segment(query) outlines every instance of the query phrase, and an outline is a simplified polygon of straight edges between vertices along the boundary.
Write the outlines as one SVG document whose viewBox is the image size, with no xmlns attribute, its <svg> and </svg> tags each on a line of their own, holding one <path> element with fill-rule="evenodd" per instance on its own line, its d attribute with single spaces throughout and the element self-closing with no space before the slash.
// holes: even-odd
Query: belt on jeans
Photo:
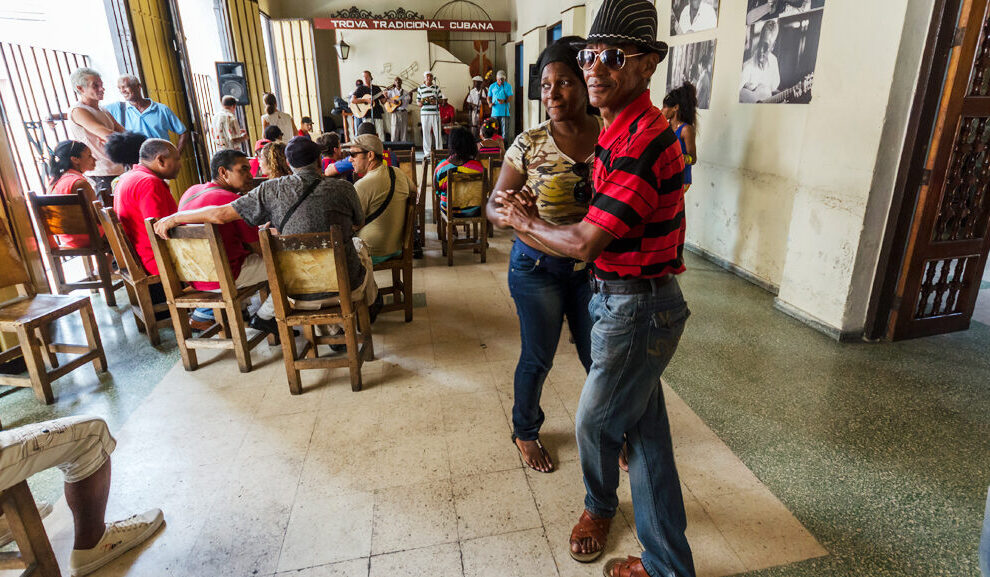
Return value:
<svg viewBox="0 0 990 577">
<path fill-rule="evenodd" d="M 637 278 L 633 279 L 615 280 L 605 280 L 590 276 L 590 282 L 592 291 L 596 293 L 620 295 L 651 294 L 655 293 L 661 288 L 675 279 L 675 275 L 668 274 L 661 277 L 646 279 Z"/>
<path fill-rule="evenodd" d="M 576 272 L 587 268 L 587 263 L 568 257 L 557 257 L 553 255 L 547 254 L 532 247 L 517 238 L 514 242 L 522 253 L 536 261 L 537 265 L 544 264 L 547 260 L 554 261 L 558 261 L 562 264 L 572 264 L 572 270 Z"/>
</svg>

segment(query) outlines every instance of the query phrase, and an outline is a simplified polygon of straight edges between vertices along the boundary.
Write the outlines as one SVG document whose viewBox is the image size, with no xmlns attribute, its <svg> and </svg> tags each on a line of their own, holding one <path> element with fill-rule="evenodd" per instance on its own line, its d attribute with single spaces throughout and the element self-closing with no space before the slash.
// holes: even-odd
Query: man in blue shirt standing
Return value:
<svg viewBox="0 0 990 577">
<path fill-rule="evenodd" d="M 513 94 L 512 87 L 506 80 L 506 74 L 503 70 L 499 70 L 496 76 L 496 83 L 491 85 L 488 89 L 488 96 L 489 102 L 492 108 L 492 116 L 496 118 L 499 122 L 501 127 L 501 134 L 507 148 L 511 142 L 510 139 L 510 105 Z"/>
<path fill-rule="evenodd" d="M 126 101 L 109 104 L 103 108 L 112 116 L 128 131 L 140 133 L 150 138 L 170 139 L 170 132 L 179 136 L 176 146 L 180 154 L 188 143 L 190 135 L 185 126 L 167 105 L 150 100 L 144 96 L 141 81 L 136 76 L 127 74 L 120 77 L 118 81 L 118 90 Z"/>
</svg>

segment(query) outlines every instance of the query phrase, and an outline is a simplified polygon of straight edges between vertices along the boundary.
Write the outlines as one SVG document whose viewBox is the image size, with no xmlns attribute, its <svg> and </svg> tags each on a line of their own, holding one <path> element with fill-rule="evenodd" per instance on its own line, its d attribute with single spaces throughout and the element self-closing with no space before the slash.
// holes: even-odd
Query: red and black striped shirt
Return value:
<svg viewBox="0 0 990 577">
<path fill-rule="evenodd" d="M 684 164 L 681 149 L 677 138 L 658 108 L 652 104 L 648 90 L 622 111 L 618 116 L 599 136 L 593 180 L 595 192 L 585 220 L 606 231 L 615 238 L 592 264 L 597 278 L 608 280 L 624 278 L 652 278 L 684 272 L 683 249 L 685 237 L 685 209 L 683 187 Z"/>
</svg>

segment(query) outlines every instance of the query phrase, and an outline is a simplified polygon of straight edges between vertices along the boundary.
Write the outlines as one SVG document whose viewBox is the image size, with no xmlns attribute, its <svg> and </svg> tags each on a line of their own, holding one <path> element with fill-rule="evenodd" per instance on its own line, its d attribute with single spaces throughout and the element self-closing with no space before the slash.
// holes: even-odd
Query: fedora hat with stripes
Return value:
<svg viewBox="0 0 990 577">
<path fill-rule="evenodd" d="M 661 62 L 668 53 L 668 44 L 657 40 L 658 18 L 656 8 L 651 0 L 605 0 L 598 12 L 587 38 L 587 43 L 599 42 L 613 44 L 632 43 L 643 49 L 659 54 Z"/>
</svg>

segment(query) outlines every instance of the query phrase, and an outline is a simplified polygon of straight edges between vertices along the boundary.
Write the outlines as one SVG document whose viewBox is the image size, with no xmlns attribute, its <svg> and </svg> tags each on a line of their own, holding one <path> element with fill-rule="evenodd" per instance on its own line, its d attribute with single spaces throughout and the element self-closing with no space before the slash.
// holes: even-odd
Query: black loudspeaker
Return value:
<svg viewBox="0 0 990 577">
<path fill-rule="evenodd" d="M 239 62 L 217 62 L 216 65 L 218 81 L 220 92 L 220 97 L 231 96 L 237 99 L 239 105 L 249 105 L 250 101 L 245 76 L 244 64 Z"/>
<path fill-rule="evenodd" d="M 528 73 L 528 100 L 540 100 L 541 96 L 541 84 L 542 70 L 538 69 L 538 64 L 529 64 Z"/>
</svg>

